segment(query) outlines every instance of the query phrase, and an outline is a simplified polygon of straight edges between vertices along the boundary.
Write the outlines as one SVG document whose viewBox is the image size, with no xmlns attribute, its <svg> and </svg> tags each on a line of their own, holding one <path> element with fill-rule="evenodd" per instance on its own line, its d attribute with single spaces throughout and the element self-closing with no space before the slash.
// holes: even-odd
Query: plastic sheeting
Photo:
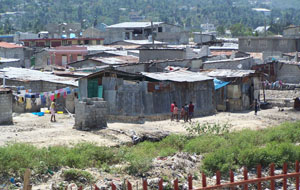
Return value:
<svg viewBox="0 0 300 190">
<path fill-rule="evenodd" d="M 214 82 L 215 90 L 219 89 L 229 84 L 231 82 L 227 82 L 216 79 L 214 79 Z"/>
</svg>

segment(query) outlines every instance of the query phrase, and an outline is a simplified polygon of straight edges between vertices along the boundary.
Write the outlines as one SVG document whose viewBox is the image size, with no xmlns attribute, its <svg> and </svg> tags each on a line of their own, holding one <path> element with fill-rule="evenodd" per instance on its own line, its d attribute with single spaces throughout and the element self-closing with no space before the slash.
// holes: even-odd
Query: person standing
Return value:
<svg viewBox="0 0 300 190">
<path fill-rule="evenodd" d="M 257 115 L 258 110 L 259 106 L 258 101 L 256 98 L 254 104 L 255 111 L 255 115 Z"/>
<path fill-rule="evenodd" d="M 174 117 L 174 110 L 176 102 L 174 101 L 171 105 L 170 112 L 171 110 L 171 121 L 173 121 Z"/>
<path fill-rule="evenodd" d="M 185 111 L 184 106 L 182 106 L 180 114 L 180 119 L 183 119 L 185 122 Z"/>
<path fill-rule="evenodd" d="M 56 122 L 55 114 L 56 108 L 56 102 L 55 104 L 56 100 L 57 99 L 54 99 L 51 104 L 50 106 L 51 118 L 51 122 Z"/>
<path fill-rule="evenodd" d="M 189 109 L 188 118 L 191 123 L 191 120 L 194 115 L 194 106 L 192 102 L 192 100 L 189 105 Z"/>
<path fill-rule="evenodd" d="M 174 113 L 173 111 L 174 115 L 174 117 L 178 123 L 179 120 L 178 113 L 179 110 L 176 104 L 175 103 L 174 109 Z"/>
<path fill-rule="evenodd" d="M 188 120 L 188 116 L 189 108 L 188 104 L 185 104 L 184 108 L 185 112 L 185 116 L 184 119 L 185 117 L 184 121 L 187 122 Z"/>
</svg>

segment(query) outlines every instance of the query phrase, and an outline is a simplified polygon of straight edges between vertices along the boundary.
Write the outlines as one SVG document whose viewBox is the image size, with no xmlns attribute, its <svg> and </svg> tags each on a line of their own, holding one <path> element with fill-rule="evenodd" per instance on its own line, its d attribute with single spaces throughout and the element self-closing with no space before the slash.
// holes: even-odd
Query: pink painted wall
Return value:
<svg viewBox="0 0 300 190">
<path fill-rule="evenodd" d="M 62 62 L 63 56 L 66 56 L 67 58 L 67 63 L 78 61 L 78 57 L 80 54 L 83 58 L 83 60 L 88 53 L 87 47 L 73 46 L 59 46 L 61 47 L 56 47 L 49 50 L 50 58 L 51 56 L 50 63 L 51 65 L 62 66 L 63 66 Z M 54 60 L 53 58 L 54 56 Z"/>
</svg>

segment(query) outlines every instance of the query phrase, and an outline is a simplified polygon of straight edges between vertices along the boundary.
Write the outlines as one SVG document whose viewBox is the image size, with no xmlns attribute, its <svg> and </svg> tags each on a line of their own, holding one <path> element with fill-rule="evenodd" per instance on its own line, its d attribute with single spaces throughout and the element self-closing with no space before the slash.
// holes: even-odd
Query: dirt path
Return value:
<svg viewBox="0 0 300 190">
<path fill-rule="evenodd" d="M 164 121 L 146 122 L 143 124 L 109 123 L 107 129 L 90 132 L 80 131 L 73 129 L 74 119 L 66 115 L 57 115 L 57 123 L 51 123 L 49 115 L 39 117 L 29 113 L 14 116 L 14 125 L 6 126 L 0 126 L 0 146 L 10 142 L 26 142 L 40 147 L 56 145 L 70 145 L 81 142 L 91 142 L 99 145 L 112 146 L 119 145 L 125 143 L 131 142 L 131 138 L 127 135 L 132 133 L 133 131 L 138 134 L 147 132 L 148 133 L 162 132 L 175 133 L 185 133 L 184 122 L 171 122 L 168 120 Z M 225 112 L 214 115 L 194 119 L 194 121 L 214 123 L 227 123 L 233 125 L 232 130 L 239 130 L 247 128 L 254 129 L 259 129 L 279 124 L 285 121 L 294 121 L 300 118 L 300 112 L 296 112 L 289 108 L 285 108 L 283 112 L 279 112 L 277 108 L 267 110 L 263 110 L 259 112 L 258 116 L 254 116 L 254 111 L 239 113 L 229 113 Z"/>
</svg>

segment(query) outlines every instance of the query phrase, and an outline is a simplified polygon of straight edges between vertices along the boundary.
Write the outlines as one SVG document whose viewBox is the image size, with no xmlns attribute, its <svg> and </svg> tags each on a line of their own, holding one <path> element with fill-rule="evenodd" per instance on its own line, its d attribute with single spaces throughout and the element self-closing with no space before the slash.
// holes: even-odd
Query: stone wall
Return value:
<svg viewBox="0 0 300 190">
<path fill-rule="evenodd" d="M 0 125 L 7 124 L 12 124 L 13 120 L 12 119 L 12 92 L 9 90 L 1 90 L 0 88 Z"/>
<path fill-rule="evenodd" d="M 105 128 L 107 127 L 107 103 L 100 98 L 83 98 L 82 101 L 77 101 L 75 104 L 75 123 L 74 128 L 75 128 L 79 130 L 89 130 Z"/>
<path fill-rule="evenodd" d="M 286 53 L 291 52 L 295 52 L 300 50 L 300 45 L 299 43 L 300 39 L 295 38 L 275 37 L 241 37 L 243 38 L 239 38 L 239 50 L 245 52 L 262 52 L 267 51 L 271 52 L 274 51 Z"/>
</svg>

